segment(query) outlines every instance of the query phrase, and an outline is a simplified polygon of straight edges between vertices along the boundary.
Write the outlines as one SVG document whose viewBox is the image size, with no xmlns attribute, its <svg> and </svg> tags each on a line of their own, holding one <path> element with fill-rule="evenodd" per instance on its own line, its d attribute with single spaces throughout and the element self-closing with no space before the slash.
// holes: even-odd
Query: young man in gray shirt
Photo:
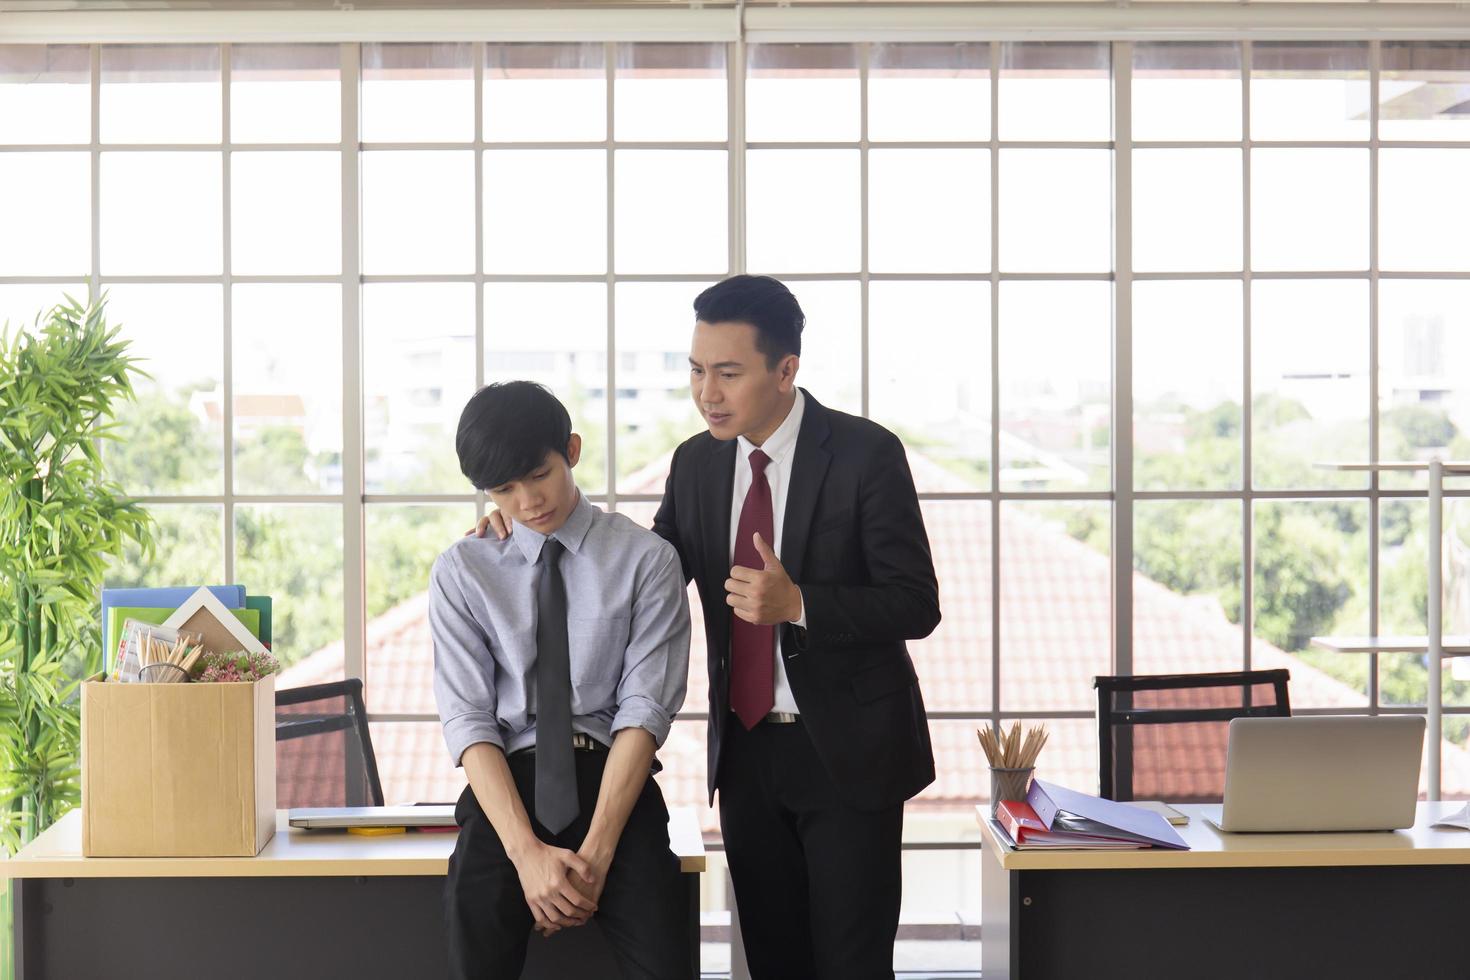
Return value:
<svg viewBox="0 0 1470 980">
<path fill-rule="evenodd" d="M 582 446 L 563 405 L 542 387 L 524 381 L 483 387 L 462 413 L 456 441 L 462 471 L 516 526 L 511 538 L 462 538 L 437 558 L 431 574 L 429 611 L 434 651 L 434 689 L 447 747 L 470 781 L 456 808 L 459 836 L 446 879 L 446 907 L 452 971 L 454 978 L 519 978 L 532 927 L 545 935 L 598 918 L 626 977 L 656 980 L 689 975 L 691 944 L 678 860 L 669 849 L 666 805 L 649 772 L 685 695 L 690 627 L 683 571 L 675 548 L 622 515 L 605 513 L 582 497 L 571 476 Z"/>
</svg>

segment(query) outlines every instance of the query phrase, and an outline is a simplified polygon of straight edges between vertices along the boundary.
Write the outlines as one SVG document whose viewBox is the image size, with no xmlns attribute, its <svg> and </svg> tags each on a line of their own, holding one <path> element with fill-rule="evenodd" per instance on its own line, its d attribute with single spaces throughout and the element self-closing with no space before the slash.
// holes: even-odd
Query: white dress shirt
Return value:
<svg viewBox="0 0 1470 980">
<path fill-rule="evenodd" d="M 795 401 L 786 418 L 761 446 L 757 447 L 743 435 L 738 436 L 731 507 L 730 564 L 734 565 L 734 553 L 741 512 L 752 481 L 752 473 L 749 455 L 758 448 L 770 457 L 765 472 L 772 496 L 774 541 L 770 543 L 778 558 L 782 556 L 782 545 L 785 506 L 804 407 L 804 394 L 797 388 Z M 773 711 L 795 713 L 799 711 L 787 677 L 781 652 L 780 629 L 776 631 L 774 664 L 775 676 Z M 798 619 L 793 621 L 798 627 L 806 628 L 804 601 Z"/>
</svg>

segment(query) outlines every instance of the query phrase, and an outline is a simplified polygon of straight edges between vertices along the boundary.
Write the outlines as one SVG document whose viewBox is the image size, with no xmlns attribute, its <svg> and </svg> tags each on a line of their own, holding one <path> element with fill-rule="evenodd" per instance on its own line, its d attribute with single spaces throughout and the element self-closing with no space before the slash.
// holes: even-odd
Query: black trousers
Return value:
<svg viewBox="0 0 1470 980">
<path fill-rule="evenodd" d="M 721 821 L 747 961 L 753 980 L 858 980 L 893 977 L 893 951 L 901 900 L 902 803 L 876 811 L 857 810 L 843 802 L 819 760 L 804 725 L 761 723 L 749 731 L 733 716 L 726 730 L 719 788 Z"/>
<path fill-rule="evenodd" d="M 669 849 L 668 812 L 658 785 L 649 777 L 636 803 L 617 846 L 593 922 L 600 925 L 627 980 L 687 980 L 692 955 L 686 893 L 677 858 Z M 466 787 L 455 809 L 460 832 L 449 865 L 445 896 L 451 975 L 456 980 L 516 980 L 521 973 L 534 920 L 514 866 L 470 787 Z M 533 830 L 542 841 L 576 851 L 587 835 L 608 754 L 604 751 L 574 752 L 581 813 L 562 833 L 552 834 L 531 815 Z M 508 763 L 522 801 L 534 801 L 535 754 L 527 752 L 510 756 Z M 557 942 L 557 934 L 544 941 Z"/>
</svg>

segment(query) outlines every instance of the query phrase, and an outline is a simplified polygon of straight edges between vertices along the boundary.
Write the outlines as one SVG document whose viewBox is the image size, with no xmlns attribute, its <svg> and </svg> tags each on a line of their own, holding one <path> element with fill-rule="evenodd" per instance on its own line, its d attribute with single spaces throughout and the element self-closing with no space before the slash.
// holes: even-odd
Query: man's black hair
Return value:
<svg viewBox="0 0 1470 980">
<path fill-rule="evenodd" d="M 456 448 L 462 472 L 477 489 L 489 490 L 525 476 L 542 465 L 549 451 L 556 451 L 571 462 L 567 454 L 572 425 L 568 412 L 558 399 L 541 385 L 526 380 L 488 384 L 473 395 L 461 414 L 456 435 Z"/>
<path fill-rule="evenodd" d="M 757 331 L 756 348 L 765 356 L 768 368 L 772 369 L 788 354 L 801 355 L 801 338 L 805 317 L 795 297 L 783 283 L 769 276 L 735 275 L 706 289 L 697 296 L 693 305 L 697 320 L 707 323 L 743 322 L 752 325 Z"/>
</svg>

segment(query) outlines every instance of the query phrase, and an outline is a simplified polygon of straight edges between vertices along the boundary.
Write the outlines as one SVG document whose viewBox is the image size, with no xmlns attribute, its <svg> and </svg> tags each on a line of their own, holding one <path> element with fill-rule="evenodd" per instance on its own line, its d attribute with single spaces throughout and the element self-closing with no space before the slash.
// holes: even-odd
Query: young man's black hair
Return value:
<svg viewBox="0 0 1470 980">
<path fill-rule="evenodd" d="M 805 322 L 805 317 L 795 297 L 783 283 L 769 276 L 735 275 L 707 288 L 696 297 L 693 305 L 697 320 L 712 324 L 732 322 L 750 323 L 757 331 L 757 348 L 766 358 L 768 367 L 773 369 L 781 359 L 789 354 L 801 355 L 801 335 Z"/>
<path fill-rule="evenodd" d="M 526 380 L 488 384 L 473 395 L 461 414 L 456 435 L 456 448 L 462 472 L 477 489 L 487 490 L 521 477 L 542 465 L 548 452 L 554 451 L 566 458 L 572 429 L 569 414 L 560 401 L 543 386 Z"/>
</svg>

